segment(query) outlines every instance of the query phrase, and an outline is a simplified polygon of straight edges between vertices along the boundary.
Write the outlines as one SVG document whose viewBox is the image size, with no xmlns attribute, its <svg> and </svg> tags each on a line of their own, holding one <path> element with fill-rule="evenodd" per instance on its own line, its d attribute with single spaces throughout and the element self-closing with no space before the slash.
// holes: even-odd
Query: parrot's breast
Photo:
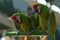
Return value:
<svg viewBox="0 0 60 40">
<path fill-rule="evenodd" d="M 23 19 L 20 25 L 22 31 L 25 32 L 30 32 L 32 29 L 31 23 L 30 23 L 29 19 Z"/>
<path fill-rule="evenodd" d="M 41 30 L 47 31 L 48 27 L 48 19 L 44 18 L 42 18 L 39 14 L 39 25 Z"/>
</svg>

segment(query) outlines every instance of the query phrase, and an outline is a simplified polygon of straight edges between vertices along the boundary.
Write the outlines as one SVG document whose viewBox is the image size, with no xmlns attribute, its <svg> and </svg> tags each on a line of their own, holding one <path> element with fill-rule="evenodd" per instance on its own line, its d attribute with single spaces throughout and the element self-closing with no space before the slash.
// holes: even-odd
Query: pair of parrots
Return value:
<svg viewBox="0 0 60 40">
<path fill-rule="evenodd" d="M 53 39 L 56 29 L 56 20 L 55 15 L 53 11 L 51 13 L 48 7 L 42 4 L 34 4 L 33 6 L 32 4 L 32 8 L 35 15 L 36 12 L 37 16 L 36 15 L 37 19 L 33 16 L 29 16 L 25 15 L 22 13 L 18 13 L 18 12 L 13 14 L 10 18 L 14 20 L 15 22 L 15 23 L 17 30 L 20 30 L 24 32 L 31 32 L 34 28 L 34 30 L 38 29 L 36 30 L 42 30 L 46 32 L 46 31 L 50 33 L 48 33 Z"/>
</svg>

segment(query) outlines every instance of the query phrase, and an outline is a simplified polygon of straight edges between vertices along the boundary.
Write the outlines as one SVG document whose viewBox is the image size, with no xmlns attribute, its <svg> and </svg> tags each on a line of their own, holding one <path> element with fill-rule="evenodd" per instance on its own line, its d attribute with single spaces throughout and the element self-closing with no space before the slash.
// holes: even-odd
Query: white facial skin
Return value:
<svg viewBox="0 0 60 40">
<path fill-rule="evenodd" d="M 39 5 L 37 8 L 40 14 L 41 8 Z"/>
<path fill-rule="evenodd" d="M 18 16 L 16 18 L 20 23 L 21 21 L 19 16 Z"/>
</svg>

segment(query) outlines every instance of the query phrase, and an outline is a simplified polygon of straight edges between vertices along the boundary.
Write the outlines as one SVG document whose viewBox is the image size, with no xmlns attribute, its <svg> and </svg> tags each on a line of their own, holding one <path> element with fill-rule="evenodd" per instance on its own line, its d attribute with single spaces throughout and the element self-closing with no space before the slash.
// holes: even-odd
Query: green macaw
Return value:
<svg viewBox="0 0 60 40">
<path fill-rule="evenodd" d="M 32 7 L 34 12 L 36 12 L 38 15 L 37 15 L 37 19 L 39 21 L 39 26 L 38 27 L 37 30 L 42 30 L 43 32 L 46 32 L 49 31 L 49 33 L 48 34 L 52 37 L 53 37 L 56 30 L 56 19 L 55 19 L 55 14 L 50 12 L 49 8 L 48 7 L 42 4 L 34 4 Z M 49 18 L 51 16 L 52 19 L 50 20 L 51 23 L 50 23 L 51 25 L 48 25 L 49 24 Z M 53 28 L 54 32 L 52 31 Z M 51 27 L 49 28 L 49 27 Z M 52 21 L 51 21 L 52 20 Z M 49 34 L 50 33 L 50 34 Z"/>
<path fill-rule="evenodd" d="M 37 14 L 37 18 L 39 22 L 39 24 L 38 29 L 41 30 L 42 28 L 43 31 L 47 31 L 48 27 L 48 23 L 49 13 L 49 8 L 47 6 L 40 4 L 34 4 L 33 7 L 34 13 L 35 11 L 38 15 Z"/>
<path fill-rule="evenodd" d="M 30 35 L 32 30 L 33 30 L 31 23 L 31 18 L 23 13 L 22 13 L 16 12 L 18 13 L 14 13 L 11 17 L 11 19 L 16 20 L 15 22 L 17 30 L 19 31 L 19 29 L 23 32 L 18 32 L 19 35 L 19 33 L 25 35 L 24 38 L 24 40 L 26 40 L 30 39 L 29 35 Z M 17 21 L 17 22 L 16 23 L 16 21 Z M 27 35 L 26 36 L 26 34 L 27 34 Z"/>
<path fill-rule="evenodd" d="M 11 19 L 16 20 L 15 22 L 17 26 L 16 27 L 18 31 L 19 29 L 23 32 L 31 32 L 32 30 L 31 21 L 29 16 L 22 14 L 24 13 L 17 13 L 19 12 L 15 13 L 11 16 Z"/>
</svg>

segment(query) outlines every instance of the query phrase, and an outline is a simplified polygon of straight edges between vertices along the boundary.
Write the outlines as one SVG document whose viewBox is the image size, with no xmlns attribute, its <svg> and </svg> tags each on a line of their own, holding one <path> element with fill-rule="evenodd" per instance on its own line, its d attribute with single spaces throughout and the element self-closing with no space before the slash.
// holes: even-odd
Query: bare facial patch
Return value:
<svg viewBox="0 0 60 40">
<path fill-rule="evenodd" d="M 37 8 L 39 15 L 42 11 L 42 7 L 40 6 L 39 6 Z"/>
<path fill-rule="evenodd" d="M 20 22 L 21 22 L 21 18 L 18 16 L 15 18 Z"/>
</svg>

